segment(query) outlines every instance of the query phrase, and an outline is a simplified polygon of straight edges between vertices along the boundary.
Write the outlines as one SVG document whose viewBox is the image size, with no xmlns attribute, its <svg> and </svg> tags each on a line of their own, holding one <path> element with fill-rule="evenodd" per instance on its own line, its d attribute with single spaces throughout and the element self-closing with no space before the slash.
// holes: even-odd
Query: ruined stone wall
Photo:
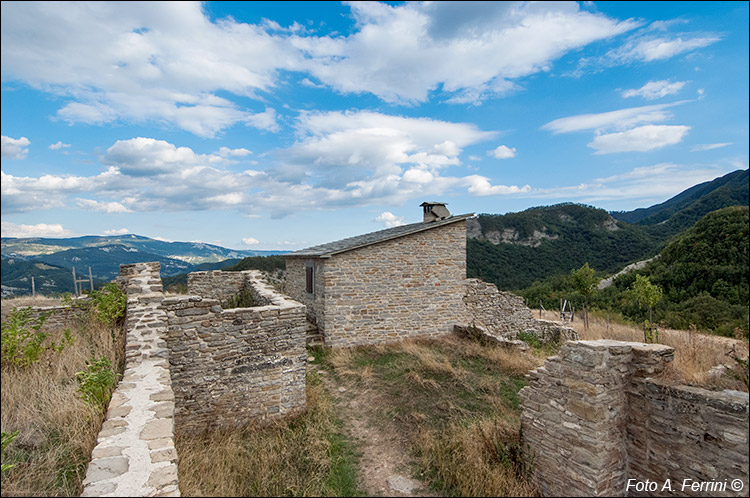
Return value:
<svg viewBox="0 0 750 498">
<path fill-rule="evenodd" d="M 305 405 L 305 306 L 276 293 L 260 279 L 260 273 L 250 271 L 248 281 L 258 295 L 270 303 L 264 306 L 223 310 L 218 299 L 206 299 L 199 296 L 166 298 L 163 303 L 167 315 L 171 373 L 176 405 L 175 420 L 179 431 L 198 432 L 221 428 L 245 425 L 252 421 L 265 421 L 301 411 Z"/>
<path fill-rule="evenodd" d="M 477 325 L 500 335 L 515 339 L 518 332 L 536 328 L 536 322 L 530 310 L 524 303 L 522 298 L 512 293 L 499 291 L 494 284 L 485 282 L 479 279 L 467 279 L 467 288 L 465 302 L 472 321 Z"/>
<path fill-rule="evenodd" d="M 244 287 L 251 291 L 251 286 L 248 280 L 254 271 L 225 272 L 225 271 L 216 270 L 212 271 L 193 272 L 188 274 L 188 294 L 211 299 L 216 299 L 225 304 L 229 299 L 236 296 Z"/>
<path fill-rule="evenodd" d="M 499 291 L 494 284 L 485 282 L 479 279 L 467 279 L 465 302 L 468 315 L 468 324 L 479 327 L 484 334 L 504 343 L 516 341 L 520 332 L 535 334 L 542 342 L 573 340 L 578 338 L 576 331 L 557 322 L 535 319 L 521 297 L 509 292 Z"/>
<path fill-rule="evenodd" d="M 730 496 L 747 496 L 748 393 L 710 391 L 682 386 L 671 387 L 650 377 L 659 373 L 673 356 L 673 348 L 660 345 L 601 340 L 569 342 L 562 347 L 558 356 L 548 358 L 545 365 L 530 373 L 530 384 L 521 390 L 523 435 L 534 463 L 533 479 L 545 496 L 623 496 L 644 494 L 649 496 L 690 495 L 695 493 L 679 491 L 682 479 L 728 481 L 739 478 L 744 484 L 744 493 L 726 493 Z M 639 494 L 632 484 L 647 480 L 658 481 L 658 489 Z M 662 492 L 661 488 L 668 478 L 673 484 L 673 493 Z"/>
<path fill-rule="evenodd" d="M 723 490 L 716 486 L 704 495 L 719 496 L 748 496 L 748 394 L 734 391 L 717 392 L 688 386 L 670 386 L 658 381 L 638 379 L 630 384 L 628 391 L 629 408 L 627 425 L 629 465 L 629 476 L 643 482 L 647 479 L 661 484 L 671 479 L 674 494 L 680 496 L 695 496 L 700 494 L 689 488 L 683 489 L 683 482 L 689 486 L 701 482 L 723 483 L 738 479 L 744 483 L 744 493 L 732 492 L 730 488 Z M 631 486 L 630 496 L 645 496 L 655 494 L 646 490 L 640 492 Z"/>
<path fill-rule="evenodd" d="M 160 266 L 159 262 L 122 265 L 119 281 L 125 288 L 127 295 L 126 324 L 126 355 L 124 375 L 113 394 L 86 473 L 82 496 L 179 496 L 177 477 L 177 454 L 174 446 L 173 429 L 174 397 L 171 387 L 168 359 L 169 355 L 165 342 L 166 326 L 165 313 L 160 307 L 163 297 L 161 280 L 159 274 Z"/>
<path fill-rule="evenodd" d="M 451 332 L 455 324 L 467 323 L 464 303 L 466 263 L 466 235 L 465 220 L 335 255 L 325 261 L 325 269 L 317 274 L 324 287 L 324 320 L 318 324 L 328 346 L 350 346 L 381 343 L 418 335 L 437 335 Z"/>
</svg>

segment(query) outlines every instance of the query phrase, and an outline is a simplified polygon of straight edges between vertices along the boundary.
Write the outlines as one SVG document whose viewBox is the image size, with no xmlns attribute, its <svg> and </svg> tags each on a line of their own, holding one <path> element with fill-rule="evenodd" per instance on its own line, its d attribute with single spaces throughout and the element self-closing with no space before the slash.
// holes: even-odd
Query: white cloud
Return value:
<svg viewBox="0 0 750 498">
<path fill-rule="evenodd" d="M 2 230 L 2 237 L 13 237 L 18 238 L 41 237 L 54 238 L 61 237 L 70 237 L 74 235 L 70 230 L 64 229 L 61 224 L 38 224 L 34 225 L 18 224 L 3 221 L 0 223 Z"/>
<path fill-rule="evenodd" d="M 543 125 L 542 129 L 551 131 L 555 134 L 587 130 L 617 129 L 622 130 L 641 124 L 663 121 L 671 118 L 671 114 L 663 110 L 686 102 L 680 101 L 672 103 L 628 108 L 596 114 L 583 114 L 557 119 Z"/>
<path fill-rule="evenodd" d="M 25 136 L 18 139 L 11 138 L 3 135 L 4 136 L 0 136 L 0 154 L 3 159 L 24 159 L 28 152 L 28 147 L 30 142 Z"/>
<path fill-rule="evenodd" d="M 510 148 L 504 145 L 501 145 L 491 151 L 488 151 L 488 155 L 491 155 L 497 159 L 507 159 L 515 157 L 516 153 L 516 147 Z"/>
<path fill-rule="evenodd" d="M 64 148 L 68 148 L 72 146 L 69 144 L 64 143 L 61 141 L 59 141 L 54 144 L 51 144 L 49 147 L 50 150 L 58 150 Z"/>
<path fill-rule="evenodd" d="M 313 38 L 293 37 L 292 41 L 308 58 L 307 65 L 309 72 L 322 82 L 343 93 L 371 92 L 387 102 L 417 103 L 426 101 L 430 92 L 438 88 L 453 96 L 447 101 L 457 103 L 476 103 L 490 96 L 501 95 L 516 88 L 512 80 L 550 69 L 553 62 L 568 52 L 635 28 L 639 23 L 630 20 L 619 22 L 602 15 L 580 10 L 576 2 L 520 3 L 492 2 L 441 2 L 409 3 L 393 6 L 382 3 L 354 2 L 350 4 L 358 30 L 350 36 Z"/>
<path fill-rule="evenodd" d="M 21 81 L 37 89 L 53 93 L 65 101 L 57 116 L 67 122 L 97 124 L 119 121 L 167 123 L 204 137 L 212 137 L 237 123 L 273 132 L 279 129 L 274 108 L 259 111 L 244 104 L 245 96 L 262 103 L 264 93 L 274 92 L 282 72 L 294 71 L 304 75 L 300 84 L 312 86 L 326 85 L 342 93 L 369 92 L 388 102 L 423 102 L 439 87 L 450 103 L 478 103 L 489 97 L 503 95 L 518 88 L 515 79 L 548 70 L 555 61 L 569 52 L 638 27 L 637 21 L 620 21 L 580 9 L 576 2 L 523 3 L 483 2 L 472 3 L 430 2 L 398 5 L 358 2 L 349 3 L 356 26 L 351 35 L 316 36 L 298 23 L 285 28 L 272 20 L 253 25 L 226 18 L 212 22 L 199 2 L 134 2 L 66 3 L 2 2 L 2 69 L 4 80 Z"/>
<path fill-rule="evenodd" d="M 468 182 L 469 186 L 468 190 L 471 194 L 479 196 L 500 195 L 518 194 L 530 192 L 532 188 L 528 185 L 521 187 L 515 186 L 495 185 L 491 185 L 489 179 L 485 177 L 477 175 L 472 175 L 464 179 Z"/>
<path fill-rule="evenodd" d="M 246 245 L 255 245 L 260 243 L 260 241 L 252 237 L 247 237 L 249 238 L 242 238 L 242 243 Z"/>
<path fill-rule="evenodd" d="M 165 141 L 141 137 L 127 140 L 118 140 L 115 144 L 108 148 L 103 159 L 104 164 L 116 167 L 125 175 L 136 176 L 150 176 L 168 173 L 174 173 L 187 167 L 219 162 L 223 159 L 219 156 L 209 155 L 197 155 L 189 147 L 177 147 Z"/>
<path fill-rule="evenodd" d="M 218 155 L 222 157 L 243 157 L 253 154 L 250 150 L 244 148 L 232 149 L 225 147 L 221 147 L 218 152 Z"/>
<path fill-rule="evenodd" d="M 83 209 L 111 214 L 118 213 L 128 213 L 133 211 L 119 202 L 101 202 L 89 199 L 78 198 L 76 202 L 79 207 Z"/>
<path fill-rule="evenodd" d="M 396 217 L 392 212 L 385 211 L 373 220 L 380 223 L 381 223 L 388 228 L 393 227 L 400 226 L 405 224 L 403 217 Z"/>
<path fill-rule="evenodd" d="M 121 229 L 117 229 L 105 230 L 104 233 L 106 235 L 121 235 L 128 234 L 131 232 L 126 228 L 119 228 Z"/>
<path fill-rule="evenodd" d="M 674 21 L 664 22 L 657 21 L 630 34 L 622 45 L 610 50 L 602 56 L 586 58 L 582 58 L 579 62 L 579 67 L 572 75 L 579 75 L 586 70 L 597 72 L 609 67 L 639 63 L 644 63 L 668 59 L 682 54 L 686 54 L 708 46 L 721 40 L 722 36 L 717 34 L 696 32 L 669 33 L 674 27 L 686 23 Z"/>
<path fill-rule="evenodd" d="M 664 147 L 681 142 L 686 133 L 690 130 L 690 126 L 645 125 L 627 131 L 615 133 L 598 135 L 587 145 L 597 150 L 596 154 L 605 154 L 636 151 L 642 152 Z"/>
<path fill-rule="evenodd" d="M 257 93 L 272 90 L 279 70 L 297 68 L 302 59 L 284 36 L 270 36 L 262 26 L 238 23 L 230 19 L 212 22 L 205 16 L 201 2 L 106 2 L 95 4 L 69 3 L 2 2 L 2 79 L 22 81 L 38 89 L 56 94 L 68 102 L 57 112 L 60 118 L 69 122 L 104 123 L 119 120 L 141 122 L 166 122 L 201 136 L 212 137 L 222 130 L 239 123 L 265 130 L 277 130 L 274 111 L 270 108 L 258 113 L 226 98 L 218 97 L 219 92 L 258 99 Z"/>
<path fill-rule="evenodd" d="M 667 59 L 677 55 L 710 45 L 720 40 L 720 37 L 714 35 L 690 37 L 689 35 L 670 38 L 662 37 L 641 37 L 633 39 L 622 47 L 607 54 L 608 58 L 621 63 L 635 61 L 639 61 L 650 62 L 650 61 Z"/>
<path fill-rule="evenodd" d="M 711 150 L 728 146 L 733 144 L 731 143 L 716 143 L 714 144 L 702 144 L 694 146 L 689 150 L 692 152 Z"/>
<path fill-rule="evenodd" d="M 671 82 L 667 80 L 661 80 L 659 81 L 650 81 L 638 89 L 631 89 L 623 91 L 621 95 L 625 98 L 639 96 L 649 100 L 653 100 L 677 93 L 682 89 L 687 82 Z"/>
</svg>

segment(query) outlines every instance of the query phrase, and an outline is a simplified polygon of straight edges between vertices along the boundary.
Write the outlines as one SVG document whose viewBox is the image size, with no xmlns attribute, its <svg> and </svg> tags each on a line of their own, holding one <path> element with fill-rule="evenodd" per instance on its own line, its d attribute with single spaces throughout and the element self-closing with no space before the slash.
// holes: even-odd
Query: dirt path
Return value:
<svg viewBox="0 0 750 498">
<path fill-rule="evenodd" d="M 379 405 L 377 398 L 365 389 L 342 383 L 332 374 L 309 364 L 309 368 L 315 368 L 319 374 L 328 393 L 334 398 L 337 409 L 337 414 L 343 422 L 346 434 L 356 445 L 360 453 L 359 457 L 360 465 L 358 476 L 361 488 L 370 496 L 438 496 L 429 492 L 423 484 L 411 478 L 413 463 L 409 455 L 407 443 L 399 436 L 398 431 L 389 428 L 381 421 L 377 421 L 371 409 Z"/>
</svg>

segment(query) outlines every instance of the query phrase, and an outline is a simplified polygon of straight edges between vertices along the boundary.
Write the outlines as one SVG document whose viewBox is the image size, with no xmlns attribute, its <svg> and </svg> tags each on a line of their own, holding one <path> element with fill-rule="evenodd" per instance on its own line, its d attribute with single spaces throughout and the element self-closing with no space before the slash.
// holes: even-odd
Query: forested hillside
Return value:
<svg viewBox="0 0 750 498">
<path fill-rule="evenodd" d="M 495 283 L 500 289 L 520 289 L 548 276 L 567 272 L 588 262 L 591 266 L 604 271 L 615 272 L 632 261 L 652 256 L 657 253 L 661 240 L 642 227 L 616 221 L 604 210 L 577 204 L 561 204 L 557 205 L 532 208 L 522 212 L 503 215 L 482 214 L 475 220 L 469 220 L 467 247 L 467 275 Z"/>
<path fill-rule="evenodd" d="M 494 283 L 501 289 L 509 290 L 526 288 L 534 282 L 567 273 L 587 262 L 599 271 L 612 274 L 630 263 L 654 256 L 674 237 L 682 233 L 708 213 L 729 206 L 748 206 L 748 170 L 739 170 L 716 179 L 697 185 L 660 204 L 628 212 L 608 212 L 591 206 L 568 204 L 531 208 L 522 212 L 502 215 L 480 214 L 477 219 L 467 221 L 467 272 L 470 277 L 478 277 Z"/>
<path fill-rule="evenodd" d="M 748 306 L 750 299 L 748 288 L 750 209 L 746 206 L 735 206 L 717 210 L 705 216 L 692 227 L 669 243 L 655 260 L 641 270 L 625 274 L 615 279 L 611 287 L 595 292 L 591 301 L 592 307 L 619 313 L 636 321 L 644 320 L 646 311 L 634 298 L 629 291 L 638 274 L 646 276 L 664 292 L 654 309 L 654 321 L 668 327 L 686 329 L 693 324 L 699 329 L 732 336 L 737 327 L 748 334 Z M 548 277 L 519 292 L 535 307 L 540 300 L 546 307 L 556 307 L 560 298 L 578 301 L 580 310 L 581 296 L 577 296 L 569 273 Z"/>
</svg>

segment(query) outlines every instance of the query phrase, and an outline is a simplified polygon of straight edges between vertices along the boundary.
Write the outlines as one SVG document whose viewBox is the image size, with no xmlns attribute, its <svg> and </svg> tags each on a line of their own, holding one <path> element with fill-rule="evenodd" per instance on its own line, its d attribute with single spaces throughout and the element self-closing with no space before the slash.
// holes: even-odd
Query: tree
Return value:
<svg viewBox="0 0 750 498">
<path fill-rule="evenodd" d="M 600 279 L 595 276 L 595 270 L 589 267 L 588 261 L 582 267 L 571 272 L 571 278 L 575 288 L 584 298 L 584 327 L 588 329 L 588 309 L 589 297 L 596 289 L 600 281 Z"/>
<path fill-rule="evenodd" d="M 648 307 L 649 313 L 649 318 L 644 324 L 644 339 L 646 343 L 658 340 L 658 332 L 652 323 L 653 319 L 652 317 L 653 307 L 661 300 L 663 293 L 661 288 L 657 285 L 651 283 L 649 277 L 638 274 L 631 287 L 631 292 L 634 298 L 638 301 L 639 305 L 644 305 Z"/>
</svg>

